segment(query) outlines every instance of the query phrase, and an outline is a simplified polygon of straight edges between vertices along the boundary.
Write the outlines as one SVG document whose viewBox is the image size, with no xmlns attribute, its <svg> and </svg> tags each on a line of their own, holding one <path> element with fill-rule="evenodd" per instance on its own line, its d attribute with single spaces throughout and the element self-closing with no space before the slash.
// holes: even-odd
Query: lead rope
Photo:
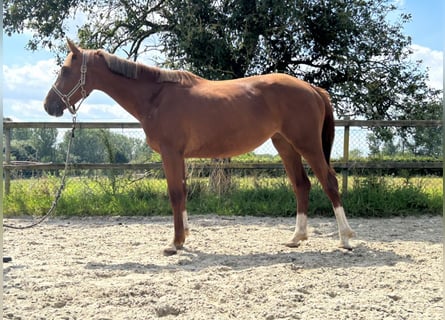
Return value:
<svg viewBox="0 0 445 320">
<path fill-rule="evenodd" d="M 61 196 L 63 190 L 65 186 L 65 180 L 67 175 L 70 157 L 70 151 L 72 143 L 74 136 L 75 127 L 76 123 L 76 116 L 74 113 L 73 118 L 73 122 L 71 134 L 68 144 L 66 157 L 64 173 L 61 179 L 61 184 L 59 188 L 56 193 L 55 198 L 50 208 L 47 213 L 36 221 L 28 225 L 22 226 L 13 225 L 7 224 L 2 225 L 7 228 L 23 230 L 24 229 L 28 229 L 34 227 L 38 225 L 48 218 L 54 211 Z"/>
</svg>

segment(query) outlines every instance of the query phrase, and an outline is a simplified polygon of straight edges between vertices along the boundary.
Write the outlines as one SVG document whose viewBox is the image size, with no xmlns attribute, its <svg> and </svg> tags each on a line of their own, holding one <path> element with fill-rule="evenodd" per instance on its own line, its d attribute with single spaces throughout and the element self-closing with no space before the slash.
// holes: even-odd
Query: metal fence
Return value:
<svg viewBox="0 0 445 320">
<path fill-rule="evenodd" d="M 368 133 L 370 129 L 381 127 L 389 127 L 393 128 L 402 127 L 431 128 L 442 129 L 442 120 L 373 121 L 351 120 L 337 120 L 335 124 L 336 128 L 336 135 L 332 155 L 332 166 L 336 171 L 341 172 L 343 193 L 347 188 L 349 175 L 359 170 L 363 172 L 371 170 L 379 170 L 402 169 L 421 172 L 431 172 L 442 174 L 443 163 L 441 159 L 427 159 L 423 158 L 406 160 L 379 160 L 367 158 L 369 151 Z M 4 131 L 4 160 L 3 167 L 4 171 L 5 193 L 9 192 L 10 181 L 14 172 L 21 170 L 43 171 L 48 170 L 63 170 L 65 165 L 61 162 L 52 162 L 48 163 L 24 161 L 14 161 L 11 155 L 11 140 L 13 129 L 57 128 L 61 132 L 71 129 L 74 124 L 67 122 L 16 122 L 4 121 L 3 125 Z M 112 123 L 80 122 L 74 125 L 77 131 L 93 129 L 108 129 L 118 133 L 145 141 L 145 135 L 139 123 Z M 143 170 L 160 169 L 162 164 L 158 161 L 139 163 L 135 162 L 127 163 L 70 163 L 69 168 L 75 170 L 109 169 L 124 170 Z M 267 170 L 283 169 L 282 164 L 276 161 L 246 162 L 233 162 L 217 163 L 210 160 L 195 164 L 195 167 L 208 170 L 214 169 L 215 167 L 229 169 Z M 277 154 L 270 141 L 270 140 L 255 150 L 255 154 L 268 154 L 273 156 Z"/>
</svg>

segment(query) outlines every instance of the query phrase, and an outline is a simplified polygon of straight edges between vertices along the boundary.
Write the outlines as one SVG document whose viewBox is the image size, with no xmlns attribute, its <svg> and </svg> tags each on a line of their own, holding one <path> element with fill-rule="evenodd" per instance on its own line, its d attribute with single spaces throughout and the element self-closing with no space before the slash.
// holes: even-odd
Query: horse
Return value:
<svg viewBox="0 0 445 320">
<path fill-rule="evenodd" d="M 334 138 L 334 124 L 333 109 L 329 95 L 325 90 L 289 75 L 277 73 L 230 80 L 213 81 L 205 79 L 187 71 L 169 70 L 145 65 L 118 57 L 103 50 L 86 50 L 75 45 L 71 40 L 67 39 L 69 52 L 56 80 L 45 98 L 44 107 L 48 114 L 57 117 L 62 116 L 65 109 L 76 115 L 76 103 L 82 103 L 94 89 L 103 91 L 140 122 L 146 136 L 146 142 L 155 151 L 160 153 L 166 178 L 170 202 L 173 213 L 174 234 L 173 241 L 164 248 L 164 255 L 171 255 L 182 249 L 189 232 L 188 217 L 186 207 L 186 181 L 185 158 L 228 158 L 252 151 L 270 138 L 282 161 L 297 201 L 295 231 L 285 246 L 298 247 L 302 241 L 308 239 L 307 217 L 311 184 L 303 166 L 302 157 L 307 161 L 332 204 L 338 227 L 341 248 L 352 250 L 349 240 L 356 235 L 349 225 L 340 197 L 336 175 L 330 164 L 330 155 Z"/>
</svg>

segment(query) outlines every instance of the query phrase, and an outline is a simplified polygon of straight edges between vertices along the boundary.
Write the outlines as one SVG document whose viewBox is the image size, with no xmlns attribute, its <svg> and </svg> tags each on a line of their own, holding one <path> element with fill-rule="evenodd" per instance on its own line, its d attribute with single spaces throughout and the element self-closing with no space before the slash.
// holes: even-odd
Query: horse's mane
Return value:
<svg viewBox="0 0 445 320">
<path fill-rule="evenodd" d="M 159 82 L 168 82 L 179 83 L 185 85 L 189 85 L 194 84 L 197 80 L 202 79 L 202 78 L 192 73 L 187 71 L 175 70 L 171 70 L 156 68 L 159 72 L 159 74 L 157 80 Z"/>
<path fill-rule="evenodd" d="M 109 69 L 113 72 L 131 79 L 138 79 L 142 71 L 145 71 L 152 75 L 156 82 L 166 82 L 179 83 L 185 85 L 190 85 L 196 82 L 200 77 L 188 71 L 183 71 L 169 70 L 148 66 L 113 55 L 103 50 L 99 50 L 99 54 L 104 58 Z"/>
</svg>

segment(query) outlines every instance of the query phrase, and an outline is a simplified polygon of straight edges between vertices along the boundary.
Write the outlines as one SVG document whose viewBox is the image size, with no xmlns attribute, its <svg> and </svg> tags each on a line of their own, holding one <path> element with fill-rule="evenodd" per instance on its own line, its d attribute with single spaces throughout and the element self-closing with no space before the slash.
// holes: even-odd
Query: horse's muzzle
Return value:
<svg viewBox="0 0 445 320">
<path fill-rule="evenodd" d="M 44 106 L 44 108 L 49 115 L 59 117 L 63 115 L 64 110 L 64 106 L 60 105 L 62 104 L 54 103 L 56 102 L 50 103 L 45 101 Z"/>
</svg>

